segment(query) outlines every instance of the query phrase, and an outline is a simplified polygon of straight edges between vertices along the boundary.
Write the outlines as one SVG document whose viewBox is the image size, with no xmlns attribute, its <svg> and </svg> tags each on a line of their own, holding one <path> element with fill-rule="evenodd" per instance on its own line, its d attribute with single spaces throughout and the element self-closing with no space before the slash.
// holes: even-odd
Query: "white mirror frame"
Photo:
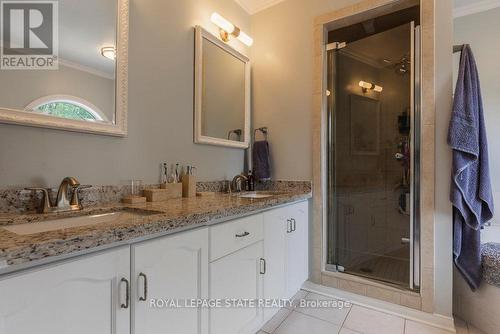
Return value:
<svg viewBox="0 0 500 334">
<path fill-rule="evenodd" d="M 4 123 L 28 126 L 48 128 L 87 133 L 100 134 L 123 137 L 127 136 L 128 92 L 128 51 L 129 29 L 129 0 L 117 0 L 117 39 L 115 93 L 115 124 L 110 124 L 67 119 L 61 118 L 19 110 L 3 108 L 0 105 L 0 123 Z"/>
<path fill-rule="evenodd" d="M 248 149 L 250 141 L 250 112 L 251 108 L 250 95 L 250 62 L 249 58 L 234 49 L 201 27 L 196 25 L 195 30 L 195 105 L 194 116 L 194 142 L 200 144 L 204 144 L 221 146 Z M 202 103 L 203 83 L 203 39 L 213 43 L 240 60 L 245 63 L 245 107 L 244 139 L 242 142 L 206 136 L 202 135 L 202 111 L 203 107 Z"/>
</svg>

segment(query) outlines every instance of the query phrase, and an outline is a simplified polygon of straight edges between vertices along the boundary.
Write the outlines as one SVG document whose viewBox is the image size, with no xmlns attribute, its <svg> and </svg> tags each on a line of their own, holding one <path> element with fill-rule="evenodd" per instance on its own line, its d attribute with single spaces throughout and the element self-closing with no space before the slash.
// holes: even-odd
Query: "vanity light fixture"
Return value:
<svg viewBox="0 0 500 334">
<path fill-rule="evenodd" d="M 116 58 L 116 51 L 115 47 L 111 46 L 107 47 L 102 47 L 101 50 L 101 54 L 102 56 L 111 60 L 115 60 Z"/>
<path fill-rule="evenodd" d="M 363 81 L 360 81 L 359 84 L 365 94 L 368 90 L 372 90 L 376 92 L 380 93 L 383 91 L 383 87 L 376 85 L 375 84 Z"/>
<path fill-rule="evenodd" d="M 226 42 L 233 38 L 237 38 L 241 42 L 246 45 L 250 47 L 253 43 L 253 39 L 230 22 L 219 14 L 214 12 L 211 17 L 212 22 L 219 27 L 220 31 L 220 36 L 223 41 Z"/>
</svg>

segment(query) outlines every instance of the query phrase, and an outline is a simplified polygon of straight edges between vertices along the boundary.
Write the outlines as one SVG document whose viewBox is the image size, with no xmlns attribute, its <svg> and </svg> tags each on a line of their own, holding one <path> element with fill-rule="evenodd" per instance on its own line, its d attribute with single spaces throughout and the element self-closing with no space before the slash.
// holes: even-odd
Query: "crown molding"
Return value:
<svg viewBox="0 0 500 334">
<path fill-rule="evenodd" d="M 253 15 L 259 12 L 276 5 L 286 0 L 235 0 L 235 2 L 241 6 L 248 14 Z"/>
<path fill-rule="evenodd" d="M 500 0 L 484 0 L 472 4 L 458 7 L 454 9 L 453 14 L 454 18 L 457 18 L 466 16 L 482 12 L 493 9 L 499 7 L 500 7 Z"/>
</svg>

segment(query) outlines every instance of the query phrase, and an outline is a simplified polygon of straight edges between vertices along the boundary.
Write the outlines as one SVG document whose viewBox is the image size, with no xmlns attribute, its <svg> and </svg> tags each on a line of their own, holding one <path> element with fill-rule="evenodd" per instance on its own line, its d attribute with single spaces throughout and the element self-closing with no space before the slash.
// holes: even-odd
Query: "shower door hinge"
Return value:
<svg viewBox="0 0 500 334">
<path fill-rule="evenodd" d="M 346 47 L 347 45 L 347 43 L 345 42 L 334 42 L 326 45 L 326 49 L 327 51 L 334 50 L 342 49 Z"/>
</svg>

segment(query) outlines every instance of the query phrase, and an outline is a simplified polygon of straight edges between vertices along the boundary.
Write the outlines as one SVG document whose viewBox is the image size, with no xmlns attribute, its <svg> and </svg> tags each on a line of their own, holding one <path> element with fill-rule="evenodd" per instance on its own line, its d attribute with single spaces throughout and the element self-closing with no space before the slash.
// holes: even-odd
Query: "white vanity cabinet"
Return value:
<svg viewBox="0 0 500 334">
<path fill-rule="evenodd" d="M 130 333 L 130 301 L 127 297 L 126 291 L 130 281 L 130 254 L 129 247 L 123 247 L 118 249 L 104 253 L 82 257 L 76 260 L 55 265 L 47 266 L 17 275 L 9 276 L 5 278 L 0 277 L 0 334 L 30 334 L 34 333 L 49 334 L 113 334 Z"/>
<path fill-rule="evenodd" d="M 264 278 L 264 298 L 269 299 L 285 299 L 293 297 L 307 279 L 309 275 L 308 262 L 308 202 L 302 202 L 297 204 L 276 209 L 264 213 L 264 258 L 266 259 L 267 267 L 266 274 Z M 280 309 L 276 308 L 267 308 L 263 311 L 265 320 L 269 319 Z"/>
<path fill-rule="evenodd" d="M 293 296 L 308 277 L 308 201 L 299 203 L 215 225 L 118 247 L 108 251 L 78 257 L 74 259 L 44 266 L 0 277 L 0 334 L 68 334 L 162 334 L 166 333 L 187 334 L 254 334 L 277 310 L 249 304 L 263 298 L 285 299 Z M 151 299 L 165 302 L 173 300 L 180 306 L 186 301 L 209 299 L 224 301 L 216 308 L 181 307 L 167 307 L 166 303 L 152 303 Z M 229 308 L 226 301 L 239 299 L 248 304 Z"/>
<path fill-rule="evenodd" d="M 132 259 L 132 333 L 139 334 L 162 334 L 166 333 L 187 334 L 208 334 L 208 309 L 184 304 L 186 301 L 206 299 L 208 295 L 208 228 L 177 234 L 133 245 L 131 249 Z M 160 302 L 152 303 L 151 299 L 175 300 L 179 307 L 166 307 Z"/>
<path fill-rule="evenodd" d="M 263 216 L 259 214 L 215 226 L 210 228 L 211 251 L 210 276 L 210 298 L 231 302 L 231 299 L 251 300 L 256 301 L 263 297 L 263 277 L 265 273 L 265 261 L 263 257 Z M 225 302 L 219 307 L 210 309 L 210 334 L 253 334 L 261 328 L 263 321 L 263 309 L 257 305 L 248 305 L 232 307 L 228 307 Z"/>
</svg>

